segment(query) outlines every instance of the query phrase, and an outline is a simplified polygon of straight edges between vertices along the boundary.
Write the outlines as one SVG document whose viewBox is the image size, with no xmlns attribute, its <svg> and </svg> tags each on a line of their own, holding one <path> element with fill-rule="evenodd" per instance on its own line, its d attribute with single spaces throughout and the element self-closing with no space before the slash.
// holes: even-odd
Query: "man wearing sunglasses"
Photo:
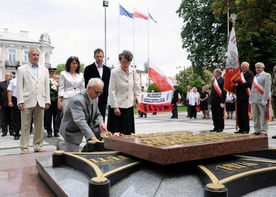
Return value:
<svg viewBox="0 0 276 197">
<path fill-rule="evenodd" d="M 57 149 L 66 151 L 67 152 L 80 152 L 80 145 L 82 142 L 84 136 L 87 141 L 91 140 L 94 141 L 99 141 L 101 131 L 102 132 L 107 132 L 106 126 L 103 122 L 103 118 L 98 108 L 98 97 L 102 94 L 104 85 L 102 80 L 99 78 L 91 78 L 88 83 L 86 90 L 82 93 L 77 94 L 71 98 L 65 111 L 64 116 L 61 122 L 60 128 L 60 132 L 64 139 L 64 141 L 60 140 L 57 144 Z"/>
</svg>

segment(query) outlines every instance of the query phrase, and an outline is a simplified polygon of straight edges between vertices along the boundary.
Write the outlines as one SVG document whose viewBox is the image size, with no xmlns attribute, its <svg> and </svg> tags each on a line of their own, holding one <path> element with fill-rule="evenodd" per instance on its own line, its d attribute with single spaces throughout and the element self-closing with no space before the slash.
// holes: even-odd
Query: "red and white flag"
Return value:
<svg viewBox="0 0 276 197">
<path fill-rule="evenodd" d="M 228 45 L 228 50 L 226 54 L 226 66 L 224 80 L 224 89 L 228 91 L 233 93 L 235 92 L 235 88 L 234 84 L 238 82 L 241 82 L 240 67 L 238 55 L 237 44 L 236 40 L 235 31 L 234 27 L 232 27 Z"/>
<path fill-rule="evenodd" d="M 135 8 L 134 9 L 134 18 L 139 18 L 143 19 L 148 20 L 148 16 L 139 11 Z"/>
<path fill-rule="evenodd" d="M 149 61 L 149 66 L 148 70 L 150 79 L 152 80 L 154 84 L 158 87 L 161 92 L 168 91 L 172 90 L 173 88 L 173 84 L 171 80 L 151 61 Z"/>
</svg>

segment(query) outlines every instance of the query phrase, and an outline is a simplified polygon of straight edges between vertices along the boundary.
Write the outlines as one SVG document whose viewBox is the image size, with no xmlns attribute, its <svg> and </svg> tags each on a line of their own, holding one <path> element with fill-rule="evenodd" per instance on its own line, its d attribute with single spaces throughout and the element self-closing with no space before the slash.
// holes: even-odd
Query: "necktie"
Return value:
<svg viewBox="0 0 276 197">
<path fill-rule="evenodd" d="M 92 121 L 93 113 L 93 104 L 91 104 L 91 119 Z"/>
</svg>

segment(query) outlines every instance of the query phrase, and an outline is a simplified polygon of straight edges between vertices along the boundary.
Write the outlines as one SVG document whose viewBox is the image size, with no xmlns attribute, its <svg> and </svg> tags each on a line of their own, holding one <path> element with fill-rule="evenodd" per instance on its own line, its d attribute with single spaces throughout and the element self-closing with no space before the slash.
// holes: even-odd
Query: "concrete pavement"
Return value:
<svg viewBox="0 0 276 197">
<path fill-rule="evenodd" d="M 137 134 L 144 133 L 169 132 L 167 131 L 181 131 L 185 130 L 194 131 L 210 130 L 214 128 L 213 127 L 212 119 L 202 119 L 202 114 L 198 112 L 197 119 L 190 119 L 186 117 L 186 112 L 179 112 L 179 119 L 170 119 L 172 113 L 157 113 L 157 115 L 151 115 L 151 113 L 148 114 L 147 118 L 139 118 L 137 114 L 135 117 L 135 128 Z M 0 137 L 0 156 L 9 155 L 20 154 L 20 140 L 14 140 L 13 136 L 8 135 L 4 137 Z M 62 137 L 57 137 L 47 138 L 47 134 L 44 130 L 44 141 L 43 148 L 48 152 L 53 152 L 56 148 L 56 144 L 58 140 L 62 139 Z M 276 135 L 276 121 L 270 121 L 268 134 L 269 144 L 270 147 L 276 147 L 276 139 L 271 139 L 271 136 Z M 231 133 L 235 131 L 235 119 L 225 119 L 225 127 L 224 132 Z M 249 132 L 254 133 L 253 124 L 253 120 L 250 121 L 251 131 Z M 33 135 L 30 135 L 30 145 L 32 145 Z M 30 153 L 34 152 L 33 151 L 32 147 L 30 147 Z M 84 139 L 82 145 L 84 145 L 85 141 Z"/>
</svg>

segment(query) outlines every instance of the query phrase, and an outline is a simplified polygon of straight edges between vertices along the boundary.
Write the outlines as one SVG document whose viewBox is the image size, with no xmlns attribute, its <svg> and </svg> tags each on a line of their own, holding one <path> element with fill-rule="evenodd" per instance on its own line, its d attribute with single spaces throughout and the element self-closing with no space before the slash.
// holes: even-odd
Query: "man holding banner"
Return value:
<svg viewBox="0 0 276 197">
<path fill-rule="evenodd" d="M 249 66 L 250 66 L 248 62 L 243 62 L 241 65 L 241 72 L 242 82 L 237 83 L 235 84 L 236 88 L 237 102 L 237 113 L 236 111 L 237 117 L 239 130 L 234 133 L 237 133 L 248 134 L 250 130 L 249 119 L 249 106 L 250 108 L 249 103 L 250 89 L 252 85 L 254 74 L 253 72 L 249 70 Z"/>
</svg>

